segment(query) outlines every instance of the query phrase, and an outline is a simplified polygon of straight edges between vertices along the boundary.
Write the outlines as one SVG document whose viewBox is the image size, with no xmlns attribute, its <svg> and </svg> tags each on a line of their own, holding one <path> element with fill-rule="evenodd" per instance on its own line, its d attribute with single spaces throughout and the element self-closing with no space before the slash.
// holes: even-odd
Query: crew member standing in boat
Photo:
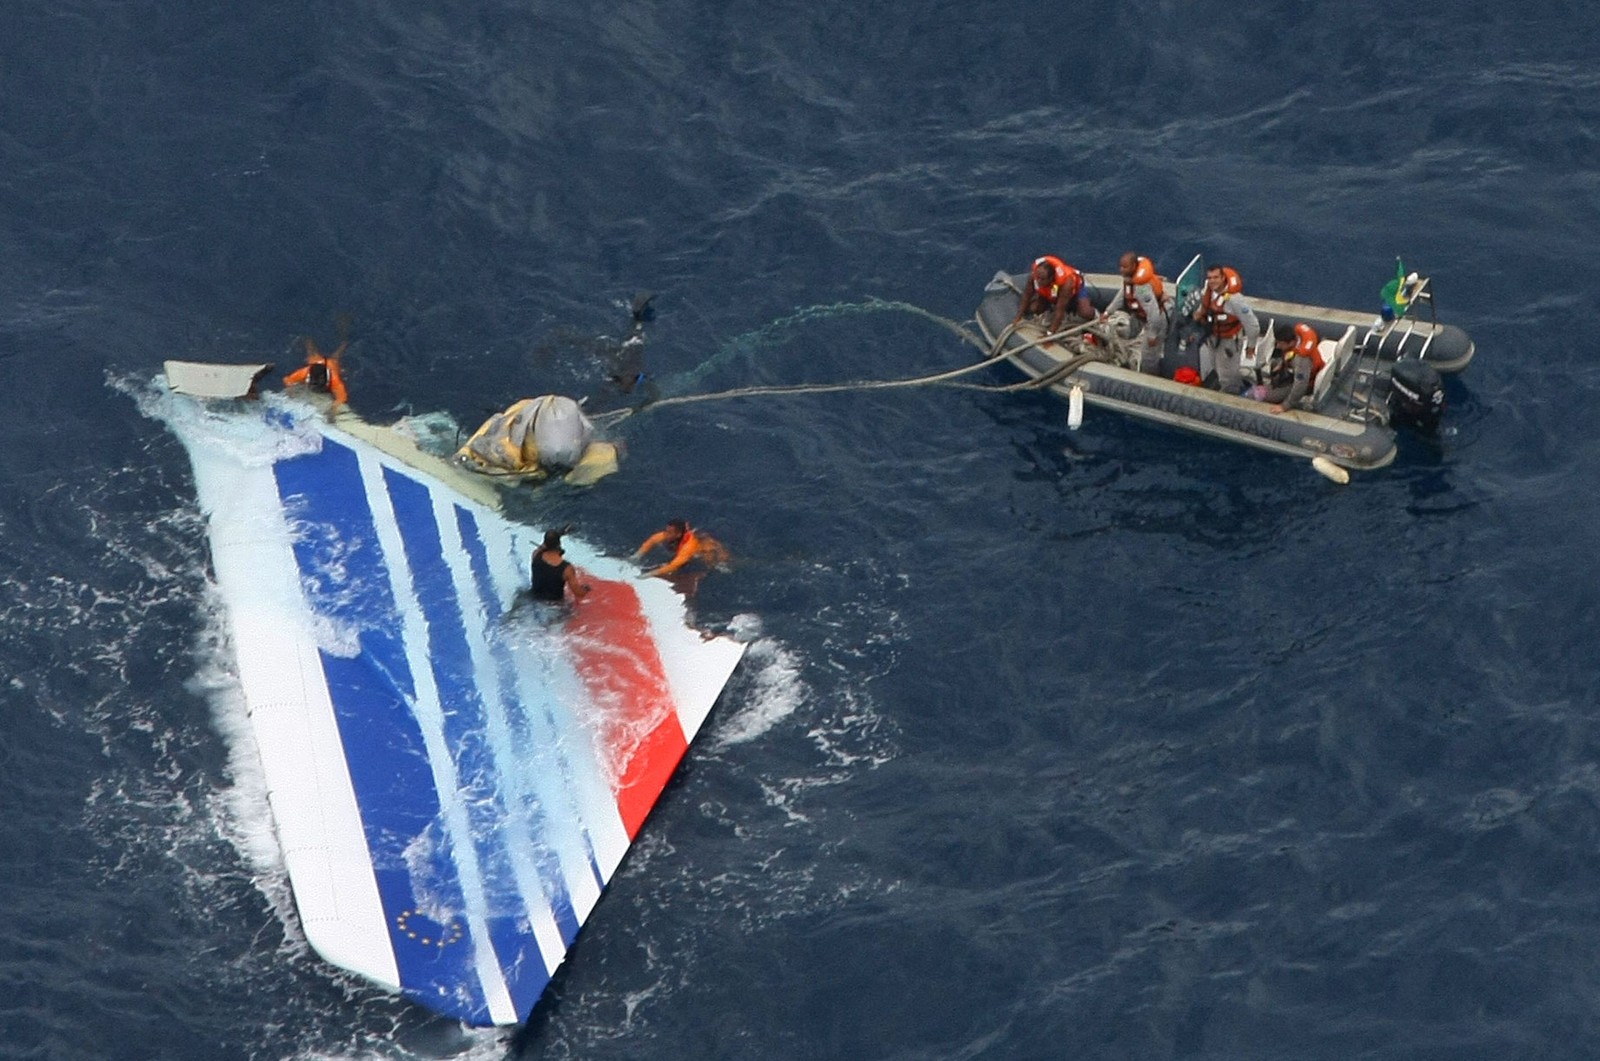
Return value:
<svg viewBox="0 0 1600 1061">
<path fill-rule="evenodd" d="M 1019 324 L 1025 317 L 1051 310 L 1050 333 L 1061 332 L 1068 306 L 1073 308 L 1077 317 L 1084 321 L 1093 320 L 1094 314 L 1081 273 L 1058 257 L 1047 255 L 1034 260 L 1013 325 Z"/>
<path fill-rule="evenodd" d="M 565 592 L 570 589 L 575 600 L 590 592 L 591 587 L 580 578 L 577 568 L 565 559 L 561 542 L 562 530 L 546 531 L 542 544 L 533 554 L 531 565 L 530 592 L 535 599 L 550 603 L 562 603 L 565 599 Z"/>
<path fill-rule="evenodd" d="M 1101 319 L 1120 309 L 1143 322 L 1137 336 L 1141 340 L 1139 370 L 1143 373 L 1155 373 L 1159 371 L 1169 323 L 1169 307 L 1162 280 L 1151 261 L 1129 250 L 1120 257 L 1119 270 L 1123 279 L 1122 288 L 1107 307 Z"/>
<path fill-rule="evenodd" d="M 1202 353 L 1203 363 L 1205 351 L 1209 351 L 1221 392 L 1239 396 L 1242 386 L 1240 359 L 1242 346 L 1252 348 L 1260 335 L 1260 325 L 1252 309 L 1242 295 L 1242 280 L 1235 269 L 1225 266 L 1212 266 L 1207 268 L 1205 289 L 1200 307 L 1195 311 L 1194 319 L 1210 328 Z"/>
</svg>

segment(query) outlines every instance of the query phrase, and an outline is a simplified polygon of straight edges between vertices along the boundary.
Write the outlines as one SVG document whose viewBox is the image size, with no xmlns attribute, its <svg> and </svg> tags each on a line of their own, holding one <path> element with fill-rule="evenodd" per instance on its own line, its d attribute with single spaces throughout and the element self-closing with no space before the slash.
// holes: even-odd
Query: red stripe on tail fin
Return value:
<svg viewBox="0 0 1600 1061">
<path fill-rule="evenodd" d="M 596 726 L 619 811 L 629 837 L 633 839 L 688 747 L 657 647 L 635 591 L 628 584 L 589 577 L 591 592 L 575 605 L 567 627 L 579 671 L 597 711 Z"/>
</svg>

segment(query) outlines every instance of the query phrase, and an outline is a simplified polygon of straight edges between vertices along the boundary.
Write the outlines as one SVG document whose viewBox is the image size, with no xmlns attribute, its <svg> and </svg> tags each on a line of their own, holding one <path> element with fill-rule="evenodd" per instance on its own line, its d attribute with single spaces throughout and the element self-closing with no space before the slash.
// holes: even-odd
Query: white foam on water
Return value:
<svg viewBox="0 0 1600 1061">
<path fill-rule="evenodd" d="M 796 655 L 775 639 L 761 639 L 749 643 L 744 662 L 748 690 L 741 698 L 741 705 L 723 722 L 715 727 L 713 734 L 713 750 L 722 750 L 756 740 L 796 712 L 807 698 L 808 690 L 800 674 L 800 661 Z"/>
<path fill-rule="evenodd" d="M 396 432 L 412 440 L 423 452 L 440 457 L 448 457 L 455 453 L 466 440 L 466 435 L 459 424 L 450 414 L 441 411 L 403 416 L 391 426 Z"/>
<path fill-rule="evenodd" d="M 274 424 L 261 417 L 242 417 L 235 414 L 243 402 L 206 402 L 170 391 L 162 375 L 142 382 L 130 377 L 108 379 L 109 386 L 129 396 L 143 415 L 166 424 L 186 445 L 216 451 L 245 467 L 262 467 L 295 455 L 320 451 L 323 436 L 305 421 L 306 406 L 274 391 L 265 392 L 256 402 L 267 409 L 284 414 Z"/>
</svg>

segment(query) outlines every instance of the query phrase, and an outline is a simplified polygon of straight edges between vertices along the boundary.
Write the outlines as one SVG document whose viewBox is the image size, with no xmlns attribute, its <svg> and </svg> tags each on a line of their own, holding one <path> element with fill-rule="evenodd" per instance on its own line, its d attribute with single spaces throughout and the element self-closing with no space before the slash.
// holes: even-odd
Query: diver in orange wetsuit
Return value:
<svg viewBox="0 0 1600 1061">
<path fill-rule="evenodd" d="M 331 354 L 324 355 L 311 337 L 307 336 L 302 340 L 306 353 L 306 364 L 283 379 L 285 387 L 304 383 L 316 391 L 330 394 L 338 405 L 348 404 L 348 393 L 340 371 L 339 360 L 348 345 L 348 340 L 342 341 Z"/>
<path fill-rule="evenodd" d="M 635 551 L 634 558 L 640 558 L 659 545 L 666 545 L 674 549 L 672 560 L 644 573 L 648 576 L 665 576 L 677 571 L 697 558 L 710 567 L 727 562 L 729 555 L 727 550 L 715 539 L 692 528 L 683 519 L 674 519 L 662 530 L 652 535 Z"/>
</svg>

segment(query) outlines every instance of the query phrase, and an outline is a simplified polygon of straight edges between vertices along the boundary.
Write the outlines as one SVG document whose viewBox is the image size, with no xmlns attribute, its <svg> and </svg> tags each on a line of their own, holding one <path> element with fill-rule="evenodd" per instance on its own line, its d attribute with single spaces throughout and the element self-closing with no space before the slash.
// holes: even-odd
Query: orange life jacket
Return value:
<svg viewBox="0 0 1600 1061">
<path fill-rule="evenodd" d="M 1308 386 L 1313 385 L 1317 375 L 1325 365 L 1319 347 L 1319 337 L 1317 332 L 1307 324 L 1299 323 L 1294 326 L 1294 344 L 1288 351 L 1281 351 L 1274 346 L 1268 368 L 1266 381 L 1270 386 L 1277 387 L 1287 384 L 1292 380 L 1294 367 L 1293 362 L 1296 357 L 1307 359 L 1311 367 L 1307 382 Z"/>
<path fill-rule="evenodd" d="M 285 386 L 306 383 L 314 389 L 328 393 L 339 403 L 348 403 L 348 393 L 340 372 L 338 359 L 325 357 L 319 353 L 310 353 L 304 366 L 284 377 Z"/>
<path fill-rule="evenodd" d="M 1310 326 L 1302 322 L 1295 325 L 1296 344 L 1286 357 L 1286 361 L 1298 356 L 1308 358 L 1312 365 L 1310 382 L 1314 384 L 1317 374 L 1326 366 L 1320 350 L 1318 333 Z"/>
<path fill-rule="evenodd" d="M 725 562 L 728 558 L 727 550 L 715 539 L 686 526 L 682 535 L 673 544 L 674 552 L 672 559 L 654 570 L 655 574 L 670 574 L 697 558 L 712 566 Z M 664 530 L 651 535 L 640 547 L 634 555 L 642 556 L 658 545 L 669 544 L 671 532 Z"/>
<path fill-rule="evenodd" d="M 1130 278 L 1123 278 L 1123 308 L 1134 316 L 1144 320 L 1146 314 L 1136 295 L 1135 290 L 1137 286 L 1147 284 L 1152 286 L 1157 305 L 1165 306 L 1164 286 L 1161 277 L 1157 275 L 1152 262 L 1147 258 L 1138 256 L 1134 275 Z"/>
<path fill-rule="evenodd" d="M 1082 289 L 1083 281 L 1081 274 L 1073 267 L 1056 257 L 1047 255 L 1035 260 L 1032 278 L 1037 293 L 1048 302 L 1055 303 L 1062 299 L 1074 300 Z M 1042 264 L 1051 270 L 1051 279 L 1041 286 L 1037 276 L 1037 267 Z"/>
<path fill-rule="evenodd" d="M 1225 282 L 1221 292 L 1215 292 L 1208 283 L 1205 288 L 1202 306 L 1204 319 L 1214 335 L 1223 339 L 1235 338 L 1244 328 L 1241 318 L 1227 312 L 1224 307 L 1228 298 L 1242 291 L 1242 281 L 1238 273 L 1230 267 L 1221 267 Z"/>
<path fill-rule="evenodd" d="M 681 538 L 672 561 L 677 564 L 687 563 L 699 553 L 701 546 L 700 538 L 693 528 L 687 528 Z"/>
</svg>

